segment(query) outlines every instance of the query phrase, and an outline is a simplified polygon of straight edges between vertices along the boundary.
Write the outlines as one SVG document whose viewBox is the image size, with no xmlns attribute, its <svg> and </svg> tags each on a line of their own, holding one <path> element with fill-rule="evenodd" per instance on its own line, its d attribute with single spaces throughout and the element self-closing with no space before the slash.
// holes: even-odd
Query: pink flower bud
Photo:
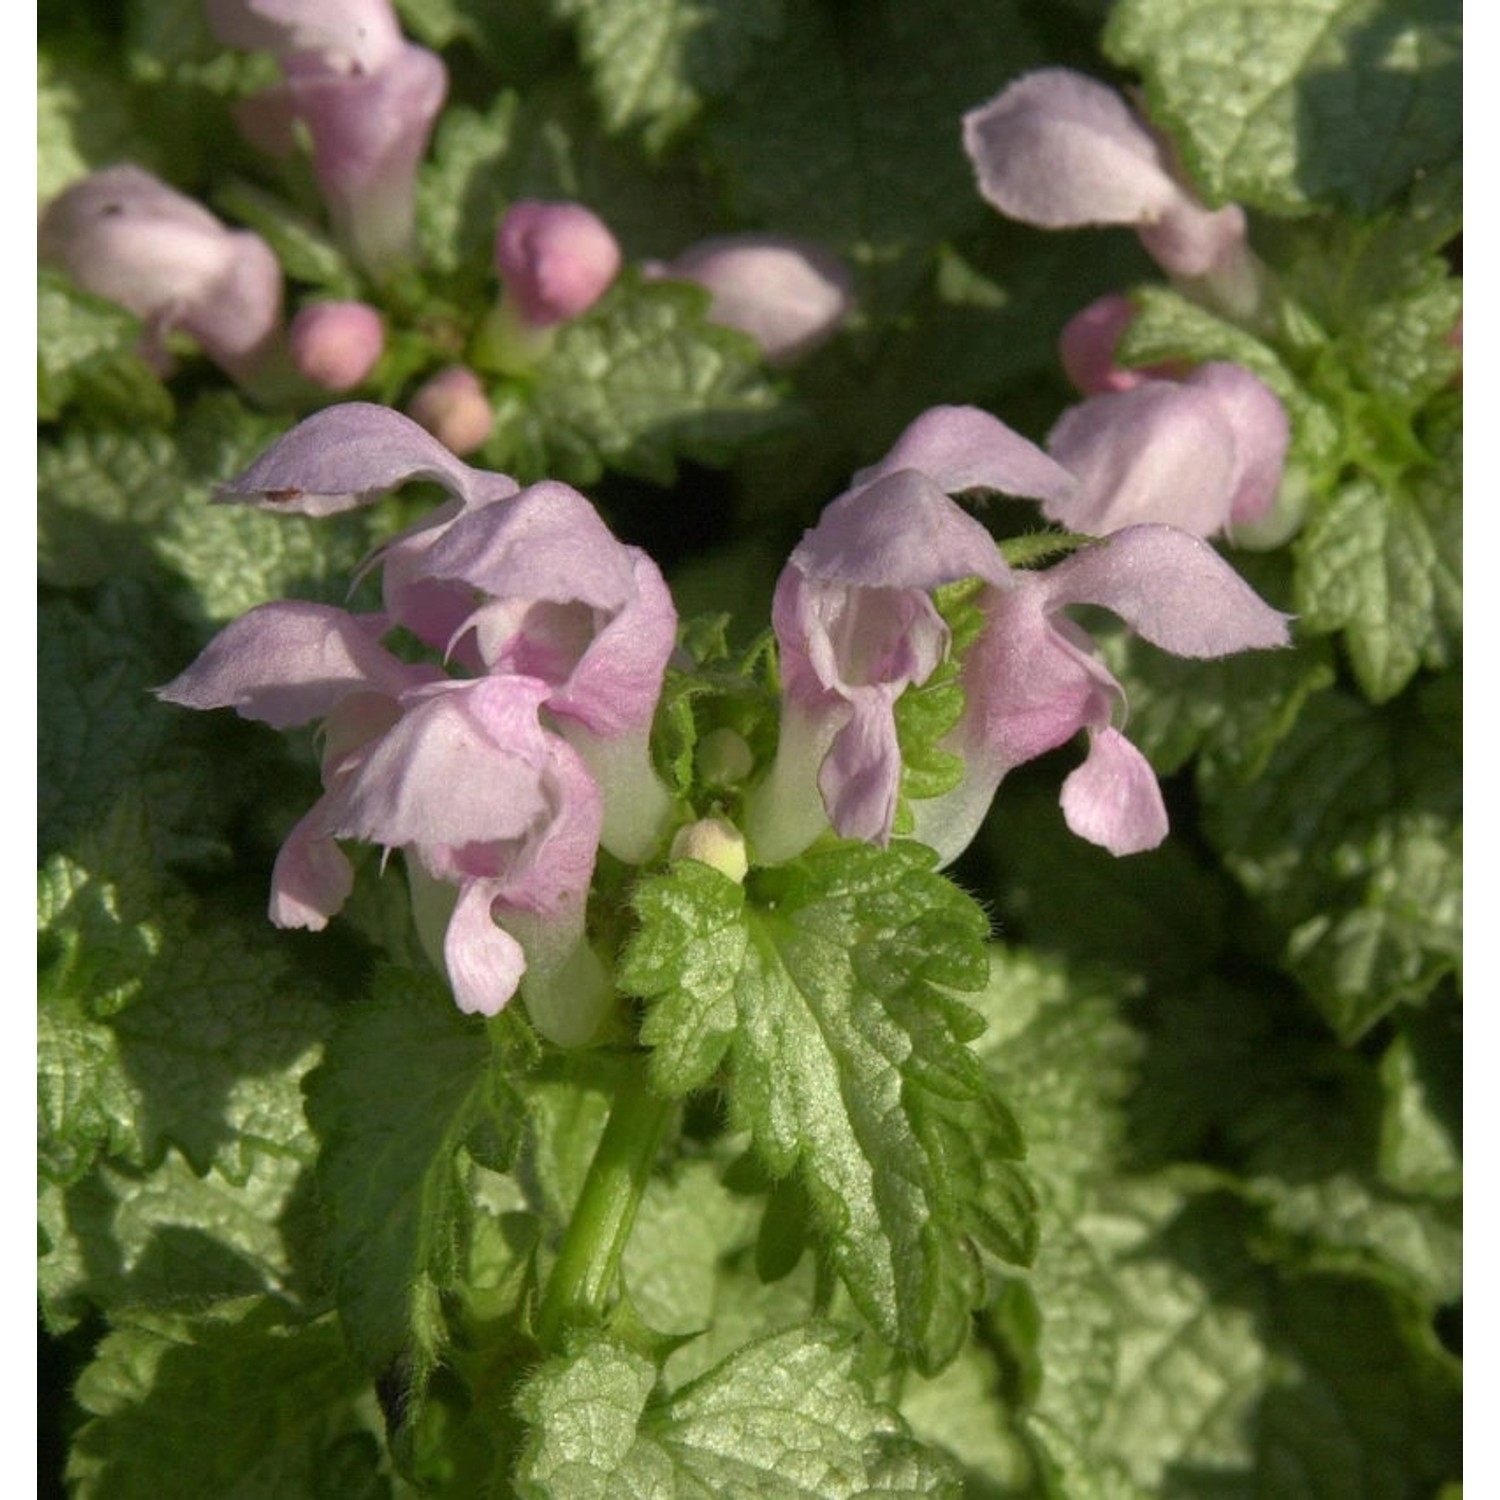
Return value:
<svg viewBox="0 0 1500 1500">
<path fill-rule="evenodd" d="M 611 231 L 595 213 L 578 203 L 526 200 L 513 203 L 499 223 L 494 254 L 498 271 L 523 320 L 535 328 L 547 327 L 582 314 L 602 296 L 618 274 L 621 264 L 621 250 Z"/>
<path fill-rule="evenodd" d="M 780 237 L 745 234 L 711 238 L 692 247 L 664 266 L 652 267 L 652 275 L 696 282 L 711 292 L 710 320 L 739 329 L 755 339 L 771 363 L 787 363 L 821 344 L 836 331 L 852 307 L 852 283 L 845 265 L 829 252 L 809 242 Z"/>
<path fill-rule="evenodd" d="M 494 421 L 494 413 L 485 389 L 473 371 L 464 366 L 452 366 L 433 376 L 420 387 L 408 403 L 408 414 L 456 455 L 462 456 L 477 450 L 489 435 Z"/>
<path fill-rule="evenodd" d="M 146 323 L 142 354 L 162 368 L 167 362 L 166 336 L 180 328 L 195 337 L 207 355 L 239 381 L 250 377 L 281 334 L 282 273 L 273 251 L 257 234 L 228 229 L 206 209 L 138 167 L 122 165 L 97 172 L 72 185 L 45 208 L 39 227 L 39 259 L 65 271 L 82 289 L 122 305 Z"/>
<path fill-rule="evenodd" d="M 308 304 L 293 317 L 289 332 L 290 354 L 298 370 L 315 384 L 334 393 L 349 390 L 366 380 L 384 351 L 386 337 L 379 313 L 367 304 L 349 301 L 333 301 Z"/>
<path fill-rule="evenodd" d="M 1151 378 L 1180 379 L 1188 373 L 1188 367 L 1175 363 L 1162 363 L 1136 368 L 1126 368 L 1114 363 L 1120 339 L 1136 314 L 1133 304 L 1122 294 L 1109 294 L 1086 306 L 1065 325 L 1059 338 L 1059 353 L 1064 370 L 1077 389 L 1086 396 L 1127 391 Z"/>
</svg>

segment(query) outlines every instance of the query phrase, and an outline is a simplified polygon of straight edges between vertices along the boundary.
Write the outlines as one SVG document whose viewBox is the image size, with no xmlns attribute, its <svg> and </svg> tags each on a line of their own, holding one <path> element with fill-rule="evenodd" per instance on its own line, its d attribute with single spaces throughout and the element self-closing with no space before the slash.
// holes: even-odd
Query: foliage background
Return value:
<svg viewBox="0 0 1500 1500">
<path fill-rule="evenodd" d="M 1460 1332 L 1459 369 L 1459 6 L 1439 0 L 931 0 L 517 0 L 408 0 L 405 27 L 449 61 L 453 90 L 422 181 L 423 274 L 377 293 L 402 329 L 371 393 L 395 401 L 422 370 L 452 358 L 491 297 L 486 244 L 497 210 L 515 196 L 580 196 L 607 218 L 635 262 L 741 226 L 816 237 L 855 269 L 859 314 L 839 340 L 792 372 L 767 373 L 747 341 L 708 324 L 696 293 L 625 279 L 534 380 L 495 389 L 504 418 L 479 463 L 585 485 L 618 533 L 662 562 L 684 615 L 725 608 L 756 630 L 785 550 L 831 496 L 928 404 L 973 401 L 1039 440 L 1071 398 L 1054 355 L 1061 323 L 1103 291 L 1139 289 L 1128 358 L 1240 359 L 1288 404 L 1308 521 L 1287 547 L 1229 555 L 1268 599 L 1300 615 L 1296 651 L 1204 668 L 1111 640 L 1137 739 L 1168 780 L 1174 835 L 1157 853 L 1118 863 L 1064 835 L 1055 802 L 1061 756 L 1014 776 L 957 877 L 995 919 L 978 1061 L 1027 1134 L 1043 1242 L 1034 1271 L 997 1273 L 973 1341 L 932 1381 L 871 1356 L 858 1376 L 906 1425 L 886 1431 L 845 1396 L 847 1304 L 798 1348 L 847 1441 L 933 1475 L 962 1472 L 969 1494 L 1435 1496 L 1456 1476 Z M 255 410 L 199 362 L 164 386 L 133 354 L 134 321 L 44 273 L 39 283 L 41 1281 L 47 1463 L 84 1495 L 132 1496 L 156 1484 L 156 1443 L 173 1443 L 188 1473 L 250 1475 L 243 1493 L 391 1494 L 376 1395 L 324 1310 L 337 1306 L 358 1362 L 438 1347 L 440 1322 L 505 1327 L 525 1237 L 556 1228 L 601 1125 L 607 1064 L 528 1076 L 526 1106 L 559 1144 L 524 1204 L 495 1179 L 461 1232 L 362 1197 L 358 1113 L 340 1087 L 418 1053 L 436 1098 L 487 1101 L 487 1056 L 413 974 L 369 991 L 378 956 L 421 967 L 397 890 L 364 880 L 350 920 L 318 938 L 273 932 L 260 917 L 273 849 L 315 784 L 310 752 L 236 722 L 189 719 L 146 695 L 245 607 L 284 594 L 339 600 L 353 564 L 406 514 L 401 501 L 333 526 L 207 508 L 207 496 L 300 413 Z M 129 157 L 274 241 L 298 297 L 360 287 L 323 231 L 309 179 L 258 160 L 232 131 L 229 103 L 264 76 L 214 45 L 192 0 L 52 4 L 40 25 L 39 190 L 46 197 L 89 168 Z M 1173 292 L 1123 230 L 1045 234 L 1002 221 L 978 199 L 958 144 L 958 115 L 1043 62 L 1138 84 L 1208 201 L 1240 200 L 1286 298 L 1274 327 L 1234 327 Z M 644 1322 L 675 1337 L 718 1307 L 716 1333 L 666 1359 L 672 1391 L 773 1327 L 815 1267 L 800 1238 L 767 1247 L 764 1223 L 800 1221 L 794 1190 L 734 1177 L 726 1143 L 688 1109 L 685 1151 L 653 1182 L 626 1272 Z M 444 1494 L 512 1462 L 475 1436 L 479 1356 L 447 1365 L 400 1461 Z M 649 1388 L 639 1349 L 605 1346 L 536 1378 L 509 1421 L 548 1416 L 575 1392 Z M 444 1173 L 486 1169 L 468 1115 L 429 1119 L 400 1179 L 465 1199 Z M 572 1453 L 526 1448 L 530 1493 L 581 1493 Z M 680 1458 L 691 1402 L 673 1395 L 649 1439 Z M 1035 529 L 1023 506 L 991 498 L 980 512 L 1002 537 Z M 364 1266 L 362 1226 L 396 1220 L 389 1262 Z M 373 1312 L 357 1303 L 401 1274 L 421 1295 Z M 239 1410 L 245 1388 L 289 1391 L 285 1406 Z"/>
</svg>

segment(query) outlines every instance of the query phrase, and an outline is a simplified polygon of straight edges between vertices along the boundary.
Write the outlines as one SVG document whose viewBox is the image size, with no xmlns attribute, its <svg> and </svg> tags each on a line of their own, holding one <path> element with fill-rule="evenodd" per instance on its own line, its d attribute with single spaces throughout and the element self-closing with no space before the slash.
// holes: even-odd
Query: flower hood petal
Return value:
<svg viewBox="0 0 1500 1500">
<path fill-rule="evenodd" d="M 963 139 L 983 197 L 1007 216 L 1039 227 L 1056 228 L 1114 224 L 1137 226 L 1155 223 L 1185 196 L 1166 166 L 1153 134 L 1114 89 L 1069 69 L 1047 68 L 1022 76 L 993 99 L 963 116 Z"/>
<path fill-rule="evenodd" d="M 916 470 L 949 495 L 968 489 L 987 489 L 1029 498 L 1061 499 L 1075 487 L 1072 477 L 1043 451 L 990 414 L 972 406 L 940 406 L 929 409 L 908 426 L 882 461 L 855 473 L 850 490 L 859 490 L 903 469 Z"/>
<path fill-rule="evenodd" d="M 1048 450 L 1079 479 L 1075 493 L 1042 505 L 1045 516 L 1075 531 L 1101 536 L 1140 523 L 1163 523 L 1205 538 L 1222 530 L 1228 522 L 1239 471 L 1235 431 L 1216 393 L 1208 388 L 1148 379 L 1127 390 L 1095 396 L 1066 411 L 1048 436 Z"/>
<path fill-rule="evenodd" d="M 483 504 L 512 495 L 520 488 L 508 476 L 470 468 L 410 418 L 373 403 L 351 402 L 325 408 L 297 425 L 239 476 L 218 491 L 219 501 L 321 517 L 374 502 L 387 492 L 413 479 L 431 479 L 444 487 L 462 506 Z"/>
</svg>

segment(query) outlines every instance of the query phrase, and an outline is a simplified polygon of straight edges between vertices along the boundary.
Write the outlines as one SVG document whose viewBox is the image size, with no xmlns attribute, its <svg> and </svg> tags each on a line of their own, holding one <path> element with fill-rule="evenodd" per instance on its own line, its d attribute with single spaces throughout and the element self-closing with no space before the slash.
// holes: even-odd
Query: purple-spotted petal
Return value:
<svg viewBox="0 0 1500 1500">
<path fill-rule="evenodd" d="M 156 693 L 164 700 L 194 708 L 234 707 L 241 715 L 281 729 L 327 715 L 349 694 L 371 691 L 392 696 L 439 676 L 435 669 L 405 664 L 378 645 L 384 617 L 357 617 L 335 607 L 288 600 L 259 606 L 220 631 L 190 667 Z"/>
<path fill-rule="evenodd" d="M 1073 488 L 1073 478 L 1041 449 L 986 412 L 972 406 L 941 406 L 929 409 L 908 426 L 882 461 L 855 474 L 850 489 L 856 491 L 903 469 L 917 470 L 948 495 L 969 489 L 988 489 L 1038 499 L 1063 498 Z"/>
<path fill-rule="evenodd" d="M 443 947 L 444 962 L 458 1008 L 467 1014 L 497 1015 L 515 994 L 526 968 L 526 957 L 519 942 L 495 922 L 491 911 L 497 894 L 495 881 L 481 879 L 464 882 L 446 928 Z"/>
<path fill-rule="evenodd" d="M 1051 67 L 1023 76 L 986 104 L 964 115 L 964 145 L 976 172 L 981 195 L 1008 216 L 1040 227 L 1055 228 L 1108 224 L 1141 225 L 1156 222 L 1184 196 L 1167 169 L 1153 135 L 1115 90 L 1071 70 Z"/>
<path fill-rule="evenodd" d="M 1168 833 L 1168 820 L 1156 776 L 1140 751 L 1115 729 L 1106 727 L 1091 732 L 1089 753 L 1084 763 L 1070 774 L 1063 784 L 1061 803 L 1067 825 L 1075 834 L 1103 847 L 1117 856 L 1144 851 L 1158 846 Z"/>
<path fill-rule="evenodd" d="M 1148 641 L 1174 654 L 1187 657 L 1215 657 L 1245 649 L 1287 645 L 1289 616 L 1270 608 L 1206 542 L 1168 526 L 1148 525 L 1128 528 L 1078 552 L 1041 575 L 1050 611 L 1072 603 L 1096 604 L 1115 612 Z"/>
<path fill-rule="evenodd" d="M 356 401 L 325 408 L 297 425 L 233 481 L 219 489 L 219 500 L 321 517 L 369 503 L 410 480 L 434 480 L 465 505 L 477 505 L 518 493 L 516 484 L 509 477 L 469 467 L 412 420 L 386 407 Z"/>
<path fill-rule="evenodd" d="M 1211 389 L 1152 380 L 1120 392 L 1095 396 L 1065 412 L 1048 437 L 1049 452 L 1078 478 L 1077 491 L 1063 499 L 1043 504 L 1048 518 L 1076 531 L 1102 536 L 1140 523 L 1163 523 L 1205 538 L 1226 526 L 1238 476 L 1236 434 L 1217 394 Z"/>
</svg>

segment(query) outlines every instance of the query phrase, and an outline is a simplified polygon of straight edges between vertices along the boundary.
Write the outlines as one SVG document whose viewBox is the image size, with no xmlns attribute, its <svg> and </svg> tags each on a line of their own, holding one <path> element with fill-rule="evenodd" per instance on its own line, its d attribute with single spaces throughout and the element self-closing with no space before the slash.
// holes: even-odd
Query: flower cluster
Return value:
<svg viewBox="0 0 1500 1500">
<path fill-rule="evenodd" d="M 585 1041 L 601 1017 L 609 987 L 585 937 L 586 901 L 598 846 L 638 862 L 664 838 L 671 799 L 649 766 L 647 738 L 677 620 L 655 564 L 613 538 L 583 496 L 551 481 L 521 489 L 503 476 L 470 469 L 410 420 L 380 407 L 353 404 L 330 408 L 298 426 L 241 477 L 224 498 L 320 516 L 365 503 L 411 478 L 436 480 L 451 499 L 379 552 L 383 609 L 367 616 L 309 602 L 266 603 L 229 626 L 160 696 L 194 708 L 231 707 L 278 728 L 318 721 L 324 794 L 286 839 L 273 874 L 270 916 L 279 925 L 320 929 L 348 898 L 354 877 L 337 840 L 358 839 L 405 852 L 418 913 L 430 927 L 447 913 L 441 955 L 460 1008 L 493 1015 L 520 988 L 537 1027 L 559 1042 Z M 382 642 L 398 628 L 440 652 L 449 668 L 403 661 Z"/>
<path fill-rule="evenodd" d="M 563 1044 L 588 1040 L 608 1005 L 608 981 L 587 940 L 587 899 L 598 847 L 632 864 L 660 857 L 682 816 L 651 765 L 650 732 L 676 630 L 676 612 L 658 568 L 640 550 L 618 543 L 582 495 L 549 480 L 522 489 L 505 476 L 470 468 L 410 420 L 380 407 L 352 404 L 328 409 L 298 426 L 229 487 L 223 499 L 322 517 L 369 501 L 414 477 L 437 481 L 450 498 L 370 560 L 381 571 L 382 609 L 362 615 L 315 603 L 266 603 L 228 627 L 161 696 L 192 708 L 228 707 L 277 727 L 319 723 L 323 794 L 285 840 L 272 878 L 271 919 L 281 925 L 320 929 L 348 898 L 354 875 L 338 841 L 361 840 L 404 851 L 419 923 L 434 939 L 461 1008 L 492 1015 L 519 989 L 539 1030 Z M 914 421 L 883 460 L 860 472 L 792 552 L 772 610 L 784 690 L 776 757 L 751 780 L 742 835 L 718 818 L 676 830 L 672 858 L 732 844 L 734 869 L 792 859 L 826 831 L 884 845 L 892 836 L 902 784 L 896 702 L 953 655 L 952 635 L 933 595 L 946 585 L 975 579 L 984 625 L 957 663 L 965 709 L 941 745 L 962 759 L 962 780 L 947 793 L 914 804 L 917 835 L 949 862 L 969 843 L 1006 772 L 1085 731 L 1089 754 L 1062 787 L 1063 814 L 1073 831 L 1121 855 L 1153 846 L 1166 834 L 1166 816 L 1152 769 L 1117 727 L 1124 694 L 1065 609 L 1079 603 L 1107 607 L 1159 648 L 1200 658 L 1286 643 L 1286 626 L 1201 539 L 1167 525 L 1131 524 L 1042 572 L 1011 569 L 988 531 L 950 497 L 980 487 L 1067 509 L 1089 483 L 990 415 L 971 407 L 938 407 Z M 409 662 L 384 643 L 396 630 L 423 643 L 443 664 Z"/>
</svg>

